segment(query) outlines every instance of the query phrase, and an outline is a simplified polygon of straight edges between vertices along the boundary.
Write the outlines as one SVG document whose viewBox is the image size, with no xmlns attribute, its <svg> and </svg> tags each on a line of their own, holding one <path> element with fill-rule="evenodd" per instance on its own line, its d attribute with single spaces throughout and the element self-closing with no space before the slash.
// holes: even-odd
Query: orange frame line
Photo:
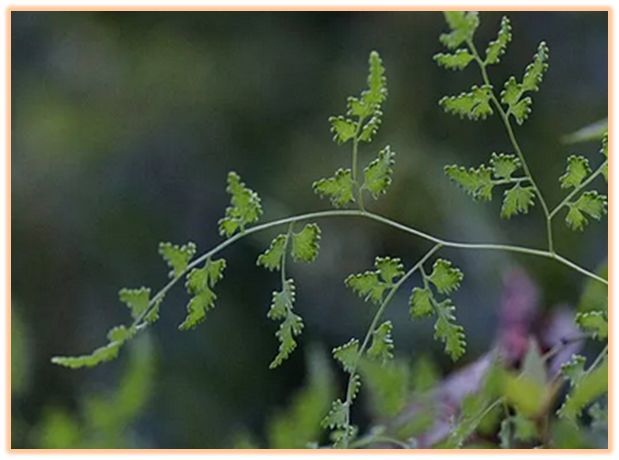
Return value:
<svg viewBox="0 0 619 460">
<path fill-rule="evenodd" d="M 573 455 L 607 455 L 614 452 L 614 442 L 612 431 L 615 422 L 614 405 L 614 393 L 612 389 L 614 364 L 612 358 L 614 350 L 614 314 L 612 308 L 614 297 L 614 289 L 611 283 L 614 265 L 611 255 L 614 246 L 612 216 L 612 205 L 608 209 L 607 231 L 608 235 L 608 318 L 610 330 L 608 335 L 609 355 L 608 398 L 608 447 L 604 449 L 408 449 L 323 450 L 291 449 L 12 449 L 11 444 L 11 221 L 11 37 L 11 13 L 26 11 L 39 12 L 86 11 L 154 11 L 202 11 L 207 12 L 274 11 L 279 12 L 302 11 L 360 11 L 365 12 L 472 10 L 481 11 L 544 11 L 597 12 L 606 11 L 608 15 L 608 117 L 609 130 L 613 127 L 614 115 L 612 100 L 614 95 L 613 68 L 614 13 L 613 7 L 600 5 L 559 7 L 552 5 L 533 5 L 500 7 L 472 5 L 450 5 L 388 6 L 330 7 L 306 5 L 292 6 L 266 5 L 261 6 L 249 5 L 195 7 L 191 6 L 108 6 L 104 5 L 76 6 L 49 5 L 33 6 L 8 6 L 5 10 L 6 32 L 6 134 L 6 220 L 7 224 L 6 241 L 6 335 L 6 374 L 8 379 L 5 397 L 7 402 L 6 421 L 6 434 L 7 445 L 4 452 L 18 454 L 68 455 L 87 454 L 103 455 L 129 454 L 198 455 L 208 453 L 224 455 L 232 454 L 273 455 L 307 454 L 312 455 L 353 455 L 358 456 L 391 455 L 457 455 L 462 454 L 495 455 L 511 454 L 542 455 L 560 454 Z M 613 161 L 609 153 L 608 202 L 614 202 Z M 609 135 L 608 148 L 612 152 L 613 137 Z"/>
</svg>

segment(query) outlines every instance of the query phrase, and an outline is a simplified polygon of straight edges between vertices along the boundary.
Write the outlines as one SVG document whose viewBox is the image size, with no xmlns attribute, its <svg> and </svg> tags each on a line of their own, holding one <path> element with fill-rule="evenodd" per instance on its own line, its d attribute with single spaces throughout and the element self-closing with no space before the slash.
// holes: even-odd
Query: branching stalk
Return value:
<svg viewBox="0 0 619 460">
<path fill-rule="evenodd" d="M 544 212 L 547 236 L 548 250 L 550 253 L 554 253 L 554 247 L 552 230 L 550 212 L 547 204 L 529 168 L 524 155 L 516 138 L 510 121 L 508 115 L 504 110 L 501 104 L 495 95 L 494 88 L 490 81 L 486 67 L 486 63 L 482 60 L 475 45 L 472 40 L 468 40 L 467 44 L 480 68 L 481 73 L 484 84 L 489 86 L 493 89 L 490 93 L 491 99 L 504 125 L 511 143 L 517 155 L 521 162 L 523 169 L 531 184 Z"/>
</svg>

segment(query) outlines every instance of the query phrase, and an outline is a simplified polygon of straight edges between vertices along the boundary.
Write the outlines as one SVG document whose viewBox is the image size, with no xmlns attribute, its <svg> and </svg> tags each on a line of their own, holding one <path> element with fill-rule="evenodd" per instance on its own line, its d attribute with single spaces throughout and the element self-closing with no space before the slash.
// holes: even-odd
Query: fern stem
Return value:
<svg viewBox="0 0 619 460">
<path fill-rule="evenodd" d="M 397 291 L 423 264 L 430 257 L 444 245 L 437 243 L 409 270 L 393 286 L 377 310 L 367 331 L 363 341 L 358 351 L 355 363 L 353 369 L 350 371 L 347 388 L 345 405 L 346 409 L 346 425 L 344 429 L 347 434 L 350 424 L 350 408 L 352 401 L 353 382 L 359 362 L 365 351 L 368 345 L 373 333 L 377 326 L 385 310 Z M 344 448 L 348 448 L 348 437 L 345 438 Z"/>
<path fill-rule="evenodd" d="M 357 197 L 359 205 L 361 211 L 365 211 L 362 188 L 359 184 L 358 177 L 358 156 L 359 134 L 360 133 L 363 121 L 363 118 L 360 118 L 358 122 L 356 132 L 353 140 L 352 153 L 352 179 L 354 183 L 357 190 Z"/>
<path fill-rule="evenodd" d="M 169 281 L 151 300 L 149 305 L 133 323 L 133 326 L 140 328 L 145 317 L 150 313 L 157 303 L 176 283 L 180 279 L 190 270 L 239 240 L 249 235 L 278 226 L 314 219 L 336 217 L 364 217 L 381 223 L 445 247 L 473 250 L 490 250 L 520 253 L 553 259 L 568 267 L 608 286 L 608 281 L 554 252 L 520 246 L 489 243 L 468 243 L 445 240 L 371 212 L 359 210 L 328 210 L 296 215 L 268 222 L 245 229 L 242 233 L 238 233 L 227 239 L 191 262 L 180 276 Z"/>
<path fill-rule="evenodd" d="M 578 193 L 584 189 L 584 188 L 601 174 L 606 166 L 607 166 L 608 160 L 605 160 L 595 172 L 593 173 L 577 187 L 568 194 L 550 213 L 549 218 L 552 219 L 563 207 L 567 205 L 572 198 Z"/>
<path fill-rule="evenodd" d="M 467 43 L 474 57 L 480 68 L 482 77 L 484 84 L 489 86 L 491 89 L 490 93 L 491 99 L 504 125 L 511 143 L 515 151 L 521 162 L 523 169 L 531 184 L 536 194 L 544 212 L 547 236 L 548 250 L 550 253 L 554 253 L 554 247 L 551 220 L 549 209 L 540 189 L 535 181 L 526 161 L 525 157 L 516 138 L 508 115 L 504 110 L 501 104 L 497 98 L 494 91 L 494 87 L 490 81 L 486 67 L 486 63 L 482 60 L 475 45 L 472 40 L 468 40 Z"/>
</svg>

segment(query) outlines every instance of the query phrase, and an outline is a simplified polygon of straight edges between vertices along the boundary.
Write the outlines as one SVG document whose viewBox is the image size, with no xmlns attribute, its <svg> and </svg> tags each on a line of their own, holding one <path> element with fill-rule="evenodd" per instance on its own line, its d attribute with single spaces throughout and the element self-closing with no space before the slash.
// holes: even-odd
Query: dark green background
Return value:
<svg viewBox="0 0 619 460">
<path fill-rule="evenodd" d="M 82 394 L 114 388 L 125 357 L 94 370 L 71 371 L 49 364 L 51 355 L 87 352 L 103 343 L 106 330 L 129 317 L 116 297 L 119 287 L 163 286 L 167 270 L 157 253 L 158 241 L 195 241 L 202 252 L 220 241 L 215 225 L 226 207 L 225 174 L 234 169 L 263 198 L 264 220 L 330 207 L 311 193 L 311 182 L 349 163 L 349 148 L 333 144 L 326 117 L 343 112 L 346 97 L 364 89 L 369 50 L 379 50 L 387 69 L 389 93 L 382 127 L 374 143 L 360 150 L 365 165 L 385 143 L 397 152 L 394 181 L 387 196 L 368 206 L 373 210 L 440 237 L 472 242 L 510 242 L 541 248 L 545 235 L 539 204 L 528 216 L 499 220 L 499 193 L 491 204 L 475 204 L 444 177 L 441 167 L 453 161 L 468 166 L 485 161 L 493 151 L 511 151 L 498 118 L 475 123 L 442 113 L 436 102 L 442 95 L 458 93 L 481 81 L 476 67 L 453 73 L 436 67 L 431 56 L 442 49 L 437 36 L 446 28 L 440 13 L 225 13 L 201 12 L 131 13 L 12 13 L 12 309 L 21 319 L 19 338 L 25 346 L 17 364 L 23 378 L 13 399 L 13 447 L 40 447 L 37 428 L 46 409 L 53 406 L 75 414 Z M 134 427 L 138 437 L 118 440 L 116 447 L 224 447 L 245 427 L 260 435 L 264 421 L 304 379 L 304 355 L 302 350 L 277 371 L 266 368 L 276 350 L 275 323 L 265 318 L 272 290 L 278 288 L 278 276 L 255 267 L 255 258 L 275 233 L 269 232 L 245 239 L 224 252 L 229 265 L 218 290 L 217 310 L 194 332 L 182 333 L 175 329 L 184 317 L 185 294 L 178 288 L 168 297 L 153 333 L 157 365 L 150 399 Z M 498 88 L 509 75 L 520 77 L 541 39 L 549 43 L 551 67 L 534 102 L 532 117 L 517 132 L 531 168 L 551 206 L 564 196 L 557 183 L 569 153 L 586 154 L 594 164 L 599 160 L 596 143 L 567 146 L 559 138 L 607 115 L 607 13 L 511 13 L 514 40 L 501 64 L 491 69 L 491 79 Z M 323 220 L 322 253 L 315 264 L 290 268 L 298 286 L 297 309 L 307 322 L 300 349 L 315 341 L 328 348 L 365 333 L 372 311 L 343 286 L 344 276 L 370 267 L 375 255 L 399 256 L 409 266 L 428 248 L 428 243 L 375 223 L 356 219 Z M 442 250 L 467 276 L 455 300 L 470 343 L 464 363 L 483 353 L 491 341 L 503 275 L 516 265 L 524 266 L 543 287 L 544 306 L 577 302 L 584 279 L 561 265 L 525 256 Z M 404 355 L 430 351 L 447 371 L 453 367 L 433 341 L 430 323 L 414 324 L 407 320 L 406 289 L 399 294 L 387 315 L 394 320 L 397 351 Z M 565 230 L 559 220 L 555 228 L 560 253 L 592 269 L 606 257 L 607 245 L 606 220 L 591 225 L 583 235 Z M 500 13 L 482 13 L 476 40 L 481 50 L 497 34 Z"/>
</svg>

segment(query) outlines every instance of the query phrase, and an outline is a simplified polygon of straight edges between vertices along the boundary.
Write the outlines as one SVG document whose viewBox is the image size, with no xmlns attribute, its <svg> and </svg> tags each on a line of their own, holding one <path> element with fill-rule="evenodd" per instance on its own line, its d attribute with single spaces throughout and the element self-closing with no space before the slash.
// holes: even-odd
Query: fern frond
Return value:
<svg viewBox="0 0 619 460">
<path fill-rule="evenodd" d="M 182 246 L 173 244 L 168 242 L 163 242 L 159 244 L 159 253 L 164 259 L 170 268 L 172 269 L 169 273 L 169 278 L 178 278 L 184 273 L 187 268 L 189 261 L 192 259 L 196 252 L 196 246 L 192 241 Z"/>
<path fill-rule="evenodd" d="M 490 104 L 492 93 L 492 87 L 488 85 L 482 85 L 481 87 L 473 86 L 469 92 L 463 92 L 456 96 L 445 96 L 439 100 L 439 104 L 445 112 L 458 115 L 462 118 L 466 117 L 471 120 L 477 120 L 484 119 L 493 114 L 493 110 Z"/>
<path fill-rule="evenodd" d="M 257 193 L 247 187 L 241 180 L 240 176 L 235 171 L 228 172 L 226 192 L 231 195 L 230 206 L 226 208 L 225 217 L 218 221 L 220 235 L 229 237 L 238 231 L 243 231 L 247 225 L 257 222 L 262 215 L 263 212 L 260 198 Z"/>
<path fill-rule="evenodd" d="M 319 244 L 321 233 L 319 226 L 313 223 L 311 224 L 306 224 L 300 232 L 291 234 L 291 239 L 292 244 L 291 253 L 293 260 L 297 262 L 300 261 L 308 263 L 312 262 L 317 258 L 319 251 Z"/>
<path fill-rule="evenodd" d="M 486 50 L 486 57 L 484 62 L 486 65 L 491 64 L 496 64 L 500 62 L 500 58 L 505 52 L 508 45 L 512 38 L 511 30 L 512 30 L 510 21 L 508 17 L 503 16 L 501 22 L 500 28 L 496 40 L 490 42 Z"/>
<path fill-rule="evenodd" d="M 358 357 L 359 345 L 359 341 L 353 338 L 345 344 L 335 348 L 332 351 L 333 356 L 336 360 L 340 362 L 345 372 L 352 373 L 356 366 Z"/>
<path fill-rule="evenodd" d="M 364 170 L 364 182 L 362 187 L 370 192 L 370 193 L 375 200 L 382 194 L 386 193 L 388 187 L 392 181 L 391 177 L 393 173 L 393 169 L 395 153 L 391 151 L 389 146 L 387 146 L 378 153 L 378 157 L 369 164 Z"/>
<path fill-rule="evenodd" d="M 353 183 L 351 169 L 338 169 L 333 177 L 318 180 L 313 183 L 313 190 L 321 197 L 328 197 L 334 207 L 341 208 L 350 203 L 355 201 L 353 189 Z"/>
<path fill-rule="evenodd" d="M 386 362 L 393 359 L 393 355 L 394 343 L 391 334 L 393 327 L 391 321 L 385 321 L 372 332 L 372 340 L 370 348 L 367 351 L 368 356 L 384 364 Z"/>
</svg>

